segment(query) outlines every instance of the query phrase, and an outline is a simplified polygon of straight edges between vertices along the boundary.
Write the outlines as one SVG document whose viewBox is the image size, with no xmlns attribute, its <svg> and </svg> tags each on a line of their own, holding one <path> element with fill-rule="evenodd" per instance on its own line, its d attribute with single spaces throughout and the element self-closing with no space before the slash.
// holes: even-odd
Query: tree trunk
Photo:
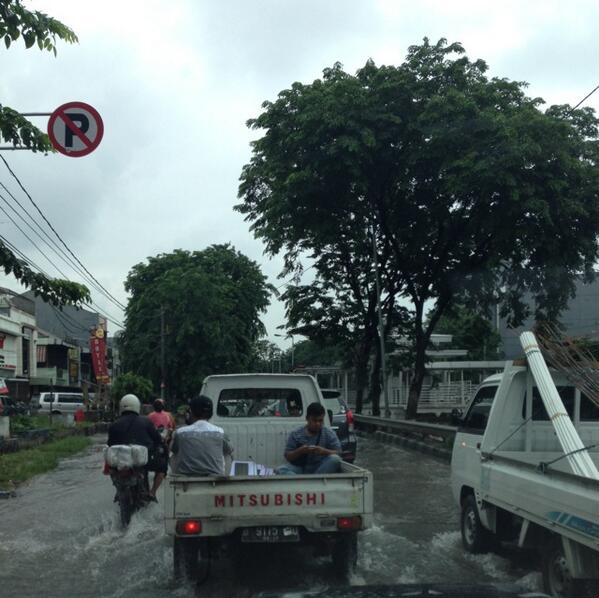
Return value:
<svg viewBox="0 0 599 598">
<path fill-rule="evenodd" d="M 381 381 L 381 354 L 380 345 L 377 341 L 375 351 L 375 359 L 371 373 L 371 381 L 369 393 L 369 398 L 372 405 L 372 416 L 380 416 L 380 409 Z"/>
<path fill-rule="evenodd" d="M 368 363 L 370 355 L 372 336 L 370 332 L 366 331 L 363 339 L 356 354 L 354 364 L 355 364 L 357 389 L 356 394 L 356 413 L 362 413 L 364 392 L 368 382 Z"/>
<path fill-rule="evenodd" d="M 426 349 L 429 341 L 430 335 L 426 335 L 422 329 L 421 320 L 415 322 L 415 350 L 414 373 L 414 377 L 410 385 L 408 400 L 406 411 L 406 419 L 416 419 L 418 404 L 423 383 L 426 371 L 425 369 L 426 361 Z M 417 308 L 417 316 L 419 315 Z"/>
</svg>

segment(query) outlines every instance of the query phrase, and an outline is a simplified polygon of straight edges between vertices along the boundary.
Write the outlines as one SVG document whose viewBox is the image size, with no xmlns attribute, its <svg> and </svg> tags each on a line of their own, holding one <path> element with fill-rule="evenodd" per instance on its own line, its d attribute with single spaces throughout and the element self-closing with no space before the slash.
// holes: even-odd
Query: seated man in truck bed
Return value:
<svg viewBox="0 0 599 598">
<path fill-rule="evenodd" d="M 171 464 L 173 473 L 192 476 L 225 476 L 225 456 L 234 453 L 231 445 L 222 428 L 208 422 L 213 414 L 212 402 L 208 397 L 200 396 L 191 399 L 190 406 L 191 424 L 177 429 L 173 437 L 171 448 L 173 455 Z"/>
<path fill-rule="evenodd" d="M 307 424 L 291 432 L 288 438 L 285 453 L 287 464 L 277 468 L 276 473 L 284 475 L 299 474 L 316 474 L 337 473 L 341 472 L 341 459 L 339 455 L 341 448 L 340 442 L 336 434 L 330 429 L 324 426 L 325 410 L 321 404 L 315 402 L 308 406 L 306 416 Z"/>
</svg>

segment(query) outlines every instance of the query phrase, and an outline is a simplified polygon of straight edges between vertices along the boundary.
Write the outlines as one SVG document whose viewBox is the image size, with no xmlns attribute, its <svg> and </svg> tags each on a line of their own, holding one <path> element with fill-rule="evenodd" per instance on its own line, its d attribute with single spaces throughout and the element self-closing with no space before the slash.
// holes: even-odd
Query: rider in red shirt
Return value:
<svg viewBox="0 0 599 598">
<path fill-rule="evenodd" d="M 153 404 L 154 411 L 147 416 L 162 435 L 164 442 L 163 450 L 157 456 L 155 467 L 155 474 L 152 488 L 150 491 L 151 496 L 155 497 L 157 491 L 167 473 L 168 465 L 168 447 L 173 432 L 175 428 L 175 423 L 171 414 L 164 409 L 165 405 L 163 399 L 156 399 Z"/>
</svg>

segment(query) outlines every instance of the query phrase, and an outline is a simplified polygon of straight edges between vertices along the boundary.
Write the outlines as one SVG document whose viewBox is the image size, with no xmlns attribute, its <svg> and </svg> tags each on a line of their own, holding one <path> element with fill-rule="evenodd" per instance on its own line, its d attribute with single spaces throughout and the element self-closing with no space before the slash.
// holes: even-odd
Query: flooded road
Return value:
<svg viewBox="0 0 599 598">
<path fill-rule="evenodd" d="M 172 578 L 172 546 L 162 527 L 161 505 L 152 505 L 134 518 L 127 532 L 120 531 L 111 480 L 101 474 L 103 437 L 97 437 L 93 446 L 83 455 L 63 460 L 57 470 L 38 477 L 18 490 L 18 498 L 0 502 L 0 597 L 20 598 L 32 596 L 57 597 L 190 597 L 198 595 L 193 587 L 175 583 Z M 358 568 L 351 585 L 428 582 L 514 582 L 531 589 L 540 589 L 540 578 L 520 553 L 472 556 L 462 552 L 459 530 L 459 515 L 451 496 L 448 464 L 414 452 L 361 439 L 358 463 L 373 471 L 375 479 L 375 526 L 360 536 Z M 249 596 L 262 590 L 321 589 L 334 583 L 328 559 L 315 559 L 298 550 L 286 555 L 272 549 L 255 553 L 241 574 L 229 561 L 218 561 L 213 568 L 211 578 L 198 592 L 203 596 Z"/>
</svg>

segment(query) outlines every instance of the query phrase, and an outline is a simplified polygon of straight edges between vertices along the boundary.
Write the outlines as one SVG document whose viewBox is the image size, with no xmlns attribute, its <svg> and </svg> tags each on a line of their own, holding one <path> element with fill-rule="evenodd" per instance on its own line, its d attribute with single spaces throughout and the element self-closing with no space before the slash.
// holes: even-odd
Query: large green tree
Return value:
<svg viewBox="0 0 599 598">
<path fill-rule="evenodd" d="M 483 308 L 499 299 L 502 313 L 515 325 L 528 315 L 522 296 L 526 291 L 535 298 L 537 317 L 554 319 L 573 293 L 576 276 L 591 277 L 598 254 L 599 190 L 597 120 L 592 109 L 573 110 L 568 106 L 555 106 L 542 110 L 543 100 L 526 96 L 524 84 L 486 75 L 487 65 L 483 60 L 468 60 L 461 45 L 427 41 L 411 48 L 400 66 L 376 66 L 371 60 L 353 76 L 337 64 L 312 84 L 295 83 L 274 101 L 263 103 L 263 112 L 248 125 L 264 134 L 253 143 L 253 156 L 242 172 L 239 210 L 246 215 L 256 236 L 264 240 L 268 253 L 284 253 L 288 266 L 301 258 L 302 252 L 318 252 L 325 242 L 334 247 L 341 232 L 352 223 L 367 237 L 370 222 L 388 259 L 388 281 L 392 281 L 397 294 L 411 302 L 415 371 L 406 413 L 414 418 L 425 372 L 426 349 L 440 317 L 455 303 Z M 433 304 L 427 320 L 424 307 Z"/>
<path fill-rule="evenodd" d="M 199 391 L 203 379 L 207 374 L 247 371 L 255 355 L 255 341 L 265 332 L 259 316 L 268 306 L 271 289 L 257 264 L 228 245 L 213 245 L 202 251 L 193 252 L 178 250 L 168 254 L 160 254 L 132 267 L 124 286 L 131 296 L 126 310 L 125 329 L 122 338 L 123 361 L 125 369 L 148 377 L 158 389 L 161 382 L 161 335 L 164 339 L 164 346 L 167 395 L 171 398 L 184 399 Z"/>
<path fill-rule="evenodd" d="M 8 50 L 14 42 L 22 39 L 26 49 L 36 45 L 42 50 L 52 51 L 56 55 L 56 44 L 58 39 L 71 43 L 77 42 L 77 38 L 73 31 L 65 25 L 43 13 L 26 9 L 20 0 L 0 0 L 0 39 Z M 90 298 L 88 290 L 85 286 L 67 281 L 50 279 L 33 271 L 27 263 L 17 257 L 4 243 L 0 241 L 0 266 L 6 274 L 11 274 L 24 285 L 30 287 L 34 292 L 55 305 L 89 302 Z M 0 103 L 0 138 L 16 147 L 24 147 L 34 152 L 46 152 L 53 151 L 47 135 L 37 128 L 17 111 Z"/>
</svg>

